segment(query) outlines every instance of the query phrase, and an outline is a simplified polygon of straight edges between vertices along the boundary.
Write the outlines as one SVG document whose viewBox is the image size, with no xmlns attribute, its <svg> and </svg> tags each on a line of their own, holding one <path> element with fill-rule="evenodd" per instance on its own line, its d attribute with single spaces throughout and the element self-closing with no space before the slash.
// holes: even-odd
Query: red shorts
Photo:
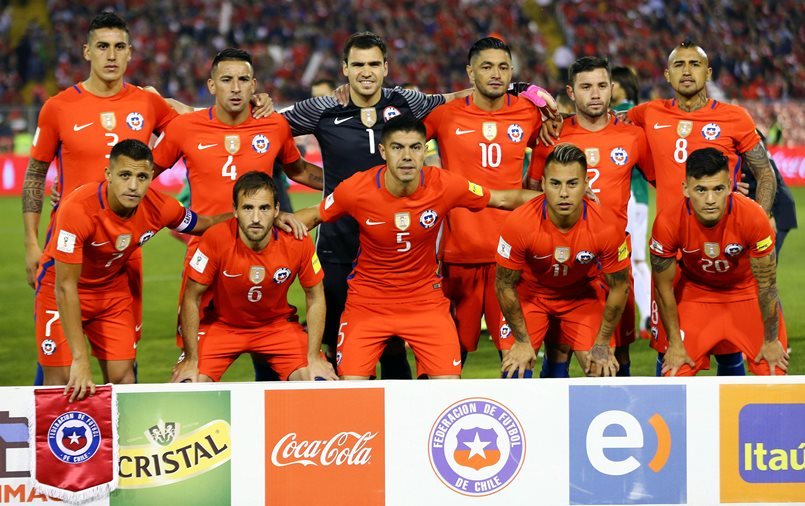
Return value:
<svg viewBox="0 0 805 506">
<path fill-rule="evenodd" d="M 128 259 L 125 269 L 128 280 L 128 284 L 131 291 L 132 299 L 132 308 L 135 324 L 136 341 L 140 340 L 142 332 L 141 332 L 143 320 L 142 316 L 143 308 L 143 265 L 142 248 L 137 248 Z"/>
<path fill-rule="evenodd" d="M 199 334 L 199 373 L 206 375 L 218 382 L 230 365 L 243 353 L 256 353 L 264 357 L 268 363 L 282 380 L 286 380 L 296 370 L 307 366 L 308 336 L 299 323 L 281 320 L 267 326 L 251 329 L 233 327 L 220 322 L 214 322 L 207 327 L 205 332 Z"/>
<path fill-rule="evenodd" d="M 473 351 L 477 350 L 481 328 L 479 323 L 484 315 L 490 328 L 501 319 L 500 309 L 495 290 L 495 279 L 496 263 L 474 265 L 452 264 L 443 264 L 443 292 L 450 301 L 454 312 L 454 318 L 462 351 Z M 496 347 L 499 349 L 499 337 L 497 332 L 490 332 Z"/>
<path fill-rule="evenodd" d="M 676 374 L 680 376 L 691 376 L 703 369 L 709 369 L 710 356 L 719 345 L 726 342 L 744 354 L 750 370 L 754 375 L 769 375 L 769 364 L 763 360 L 759 365 L 754 362 L 763 342 L 764 331 L 758 300 L 733 301 L 726 303 L 713 303 L 681 300 L 678 305 L 680 329 L 683 333 L 683 343 L 688 354 L 697 365 L 693 368 L 684 364 Z M 787 349 L 787 337 L 782 312 L 779 308 L 778 337 L 784 349 Z M 779 367 L 776 374 L 786 374 Z"/>
<path fill-rule="evenodd" d="M 650 319 L 651 327 L 650 331 L 651 333 L 650 346 L 659 353 L 665 353 L 668 348 L 668 342 L 666 333 L 660 317 L 655 295 L 654 286 L 654 281 L 652 276 L 651 285 L 651 312 Z M 728 341 L 722 341 L 712 349 L 712 354 L 718 355 L 736 353 L 740 351 L 734 344 Z M 677 266 L 676 274 L 673 283 L 676 291 L 681 275 L 681 269 Z M 677 300 L 681 299 L 678 292 Z"/>
<path fill-rule="evenodd" d="M 346 307 L 341 319 L 337 349 L 338 374 L 344 376 L 374 376 L 376 365 L 389 339 L 393 336 L 398 336 L 407 342 L 413 350 L 417 364 L 417 376 L 425 374 L 430 376 L 461 375 L 461 357 L 456 328 L 449 311 L 449 301 L 445 298 L 428 301 L 409 302 L 396 304 L 353 304 L 348 299 Z"/>
<path fill-rule="evenodd" d="M 558 332 L 556 339 L 561 344 L 567 344 L 575 351 L 586 351 L 591 349 L 600 327 L 603 315 L 604 302 L 602 297 L 603 290 L 591 290 L 586 297 L 554 299 L 536 297 L 521 302 L 525 322 L 533 348 L 537 350 L 541 347 L 549 328 Z M 509 328 L 504 319 L 501 319 L 500 336 L 501 350 L 510 350 L 515 340 Z M 611 341 L 614 346 L 614 337 Z"/>
<path fill-rule="evenodd" d="M 90 343 L 92 355 L 101 360 L 134 360 L 136 356 L 135 324 L 130 295 L 126 294 L 104 299 L 81 300 L 82 328 Z M 67 340 L 64 335 L 53 286 L 40 286 L 35 299 L 35 327 L 38 349 L 38 361 L 42 366 L 53 367 L 71 366 L 72 356 Z"/>
</svg>

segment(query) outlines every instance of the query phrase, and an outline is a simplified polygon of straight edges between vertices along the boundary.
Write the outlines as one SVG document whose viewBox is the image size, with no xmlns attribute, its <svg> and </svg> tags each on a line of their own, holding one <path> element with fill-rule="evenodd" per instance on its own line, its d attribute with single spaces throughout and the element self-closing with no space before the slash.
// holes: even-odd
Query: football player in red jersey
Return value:
<svg viewBox="0 0 805 506">
<path fill-rule="evenodd" d="M 721 343 L 728 342 L 750 359 L 749 367 L 756 374 L 784 374 L 787 370 L 786 335 L 777 293 L 774 233 L 765 212 L 758 204 L 739 194 L 730 192 L 728 157 L 715 148 L 704 148 L 691 153 L 686 161 L 685 200 L 661 211 L 655 220 L 650 247 L 658 310 L 668 336 L 668 347 L 663 360 L 662 373 L 673 375 L 693 375 L 699 370 L 709 368 L 710 354 Z M 681 272 L 678 282 L 674 283 L 678 267 Z"/>
</svg>

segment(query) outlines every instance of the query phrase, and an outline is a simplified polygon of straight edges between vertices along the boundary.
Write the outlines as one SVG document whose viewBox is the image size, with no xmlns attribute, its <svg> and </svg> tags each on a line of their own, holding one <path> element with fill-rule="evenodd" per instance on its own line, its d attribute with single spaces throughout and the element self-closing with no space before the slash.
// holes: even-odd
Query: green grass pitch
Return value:
<svg viewBox="0 0 805 506">
<path fill-rule="evenodd" d="M 0 251 L 0 359 L 0 385 L 31 385 L 35 371 L 36 355 L 33 321 L 33 291 L 25 284 L 21 205 L 19 197 L 0 198 L 0 215 L 5 216 L 0 225 L 0 231 L 9 244 Z M 172 366 L 178 355 L 174 337 L 178 292 L 185 246 L 163 231 L 150 241 L 144 249 L 144 319 L 143 336 L 138 352 L 140 382 L 163 382 L 169 379 Z M 790 373 L 805 374 L 805 298 L 801 297 L 805 289 L 805 234 L 794 229 L 786 240 L 778 271 L 778 285 L 785 312 L 787 328 L 791 349 Z M 484 334 L 478 352 L 471 355 L 462 376 L 468 378 L 493 378 L 499 376 L 499 360 L 492 344 Z M 656 355 L 645 341 L 638 340 L 632 347 L 632 375 L 653 376 Z M 224 376 L 225 381 L 246 381 L 254 379 L 249 357 L 241 357 Z M 313 204 L 321 197 L 316 193 L 293 194 L 294 205 L 298 208 Z M 297 306 L 304 318 L 304 294 L 296 284 L 290 292 L 291 303 Z M 794 188 L 794 196 L 799 203 L 805 202 L 805 188 Z M 800 204 L 799 215 L 800 223 L 805 223 L 805 207 Z M 574 377 L 582 374 L 576 364 L 570 371 Z M 96 369 L 96 380 L 100 381 L 100 375 Z"/>
</svg>

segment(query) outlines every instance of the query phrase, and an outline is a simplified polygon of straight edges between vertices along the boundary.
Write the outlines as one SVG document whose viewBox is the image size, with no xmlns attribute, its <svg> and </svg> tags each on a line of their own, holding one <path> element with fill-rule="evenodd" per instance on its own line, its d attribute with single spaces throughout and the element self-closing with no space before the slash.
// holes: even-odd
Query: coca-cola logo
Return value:
<svg viewBox="0 0 805 506">
<path fill-rule="evenodd" d="M 305 466 L 314 466 L 367 465 L 371 460 L 372 448 L 367 444 L 377 436 L 378 432 L 370 432 L 360 433 L 343 431 L 336 434 L 328 440 L 299 440 L 295 432 L 288 433 L 275 444 L 271 454 L 271 461 L 274 466 L 283 467 L 298 464 Z"/>
</svg>

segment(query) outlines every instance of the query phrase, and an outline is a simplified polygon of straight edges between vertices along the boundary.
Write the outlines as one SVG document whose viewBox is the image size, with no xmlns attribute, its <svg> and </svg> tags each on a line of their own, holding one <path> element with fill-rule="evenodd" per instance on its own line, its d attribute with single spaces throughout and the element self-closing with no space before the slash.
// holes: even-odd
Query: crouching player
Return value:
<svg viewBox="0 0 805 506">
<path fill-rule="evenodd" d="M 587 168 L 585 153 L 572 144 L 560 144 L 546 158 L 542 182 L 544 194 L 511 213 L 504 223 L 497 249 L 496 292 L 505 321 L 500 326 L 511 330 L 501 332 L 501 348 L 505 350 L 502 365 L 504 376 L 528 377 L 548 329 L 558 329 L 559 345 L 570 347 L 576 353 L 586 374 L 598 376 L 615 376 L 618 368 L 614 355 L 613 333 L 623 313 L 629 294 L 629 253 L 624 230 L 613 213 L 586 198 Z M 556 359 L 543 374 L 549 377 L 567 377 L 569 362 Z M 601 282 L 601 271 L 610 291 L 606 294 Z"/>
<path fill-rule="evenodd" d="M 693 151 L 686 161 L 686 179 L 683 185 L 685 200 L 660 212 L 654 223 L 650 248 L 654 283 L 659 314 L 668 336 L 669 346 L 663 358 L 662 373 L 666 375 L 695 375 L 700 369 L 708 369 L 712 350 L 722 342 L 731 343 L 749 358 L 750 369 L 755 375 L 786 374 L 788 363 L 785 328 L 780 314 L 776 282 L 776 263 L 773 232 L 767 215 L 757 203 L 737 193 L 730 193 L 728 158 L 714 147 Z M 678 263 L 681 273 L 679 281 L 674 285 L 679 250 L 682 258 Z"/>
<path fill-rule="evenodd" d="M 280 210 L 276 201 L 276 188 L 270 176 L 262 172 L 251 171 L 240 177 L 233 188 L 234 217 L 210 229 L 202 238 L 198 247 L 189 259 L 186 267 L 189 277 L 181 303 L 181 322 L 184 338 L 185 352 L 174 370 L 172 381 L 218 381 L 230 365 L 243 353 L 251 352 L 263 357 L 282 380 L 337 379 L 331 365 L 324 359 L 320 351 L 325 315 L 325 304 L 322 281 L 323 273 L 311 239 L 307 235 L 301 240 L 272 226 Z M 287 292 L 297 275 L 305 292 L 307 311 L 307 333 L 299 323 L 296 308 L 287 303 Z M 202 296 L 209 288 L 213 291 L 214 316 L 200 328 L 200 303 Z"/>
<path fill-rule="evenodd" d="M 45 385 L 66 385 L 65 394 L 74 387 L 70 400 L 81 399 L 95 390 L 84 333 L 89 338 L 92 354 L 98 358 L 105 382 L 133 384 L 136 347 L 136 328 L 126 267 L 129 258 L 162 228 L 169 227 L 184 233 L 199 234 L 228 215 L 205 217 L 186 209 L 175 199 L 155 191 L 148 191 L 153 176 L 153 161 L 150 149 L 141 141 L 130 139 L 117 143 L 111 151 L 104 182 L 86 184 L 75 190 L 62 201 L 37 277 L 35 318 L 40 362 L 43 366 Z"/>
</svg>

